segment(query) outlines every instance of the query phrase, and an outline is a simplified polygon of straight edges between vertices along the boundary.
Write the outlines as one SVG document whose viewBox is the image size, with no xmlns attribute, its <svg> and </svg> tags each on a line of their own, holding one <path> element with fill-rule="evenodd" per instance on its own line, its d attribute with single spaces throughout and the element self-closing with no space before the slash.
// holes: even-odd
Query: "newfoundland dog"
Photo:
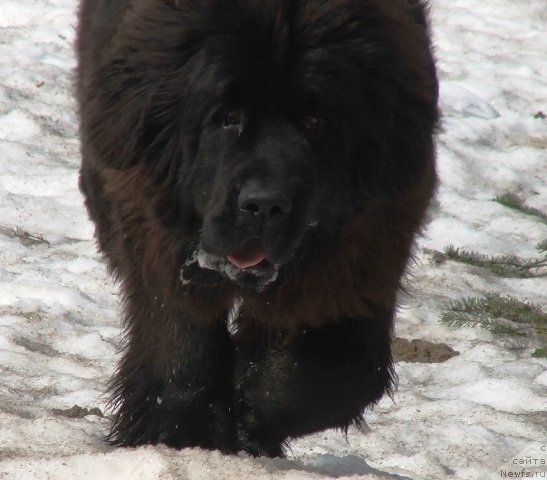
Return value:
<svg viewBox="0 0 547 480">
<path fill-rule="evenodd" d="M 435 185 L 434 132 L 437 120 L 437 83 L 424 0 L 82 0 L 80 10 L 77 49 L 79 63 L 77 91 L 81 121 L 82 161 L 80 183 L 100 248 L 123 293 L 125 337 L 123 356 L 111 385 L 113 421 L 109 442 L 125 446 L 161 443 L 178 448 L 196 446 L 228 452 L 245 451 L 253 455 L 280 456 L 290 439 L 328 428 L 346 428 L 361 421 L 364 409 L 392 391 L 394 380 L 390 343 L 397 291 Z"/>
</svg>

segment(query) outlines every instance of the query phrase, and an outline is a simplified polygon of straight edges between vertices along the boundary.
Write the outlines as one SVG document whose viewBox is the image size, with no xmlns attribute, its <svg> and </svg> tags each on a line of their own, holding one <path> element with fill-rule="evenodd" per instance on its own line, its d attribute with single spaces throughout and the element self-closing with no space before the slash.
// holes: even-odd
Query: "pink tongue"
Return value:
<svg viewBox="0 0 547 480">
<path fill-rule="evenodd" d="M 266 259 L 266 253 L 260 242 L 257 240 L 249 241 L 237 250 L 227 256 L 228 261 L 240 269 L 244 269 L 256 266 Z"/>
</svg>

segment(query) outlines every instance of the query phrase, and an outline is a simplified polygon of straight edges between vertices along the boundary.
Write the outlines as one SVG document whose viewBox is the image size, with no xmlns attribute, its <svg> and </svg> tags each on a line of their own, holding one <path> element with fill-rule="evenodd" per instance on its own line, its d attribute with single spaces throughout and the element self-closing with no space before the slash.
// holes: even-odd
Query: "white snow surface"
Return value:
<svg viewBox="0 0 547 480">
<path fill-rule="evenodd" d="M 531 357 L 533 345 L 523 350 L 510 349 L 490 332 L 474 329 L 450 329 L 438 323 L 440 312 L 448 300 L 495 291 L 547 305 L 547 279 L 506 279 L 454 262 L 435 264 L 429 250 L 441 251 L 449 244 L 489 254 L 537 255 L 533 246 L 547 238 L 547 225 L 534 217 L 504 207 L 491 199 L 508 191 L 518 192 L 530 206 L 547 212 L 547 119 L 534 117 L 539 110 L 547 114 L 547 0 L 432 0 L 432 19 L 441 85 L 441 104 L 444 117 L 438 138 L 439 196 L 423 238 L 419 242 L 408 294 L 402 297 L 397 323 L 398 336 L 448 343 L 461 354 L 441 364 L 398 363 L 399 387 L 394 400 L 386 398 L 366 416 L 370 431 L 350 430 L 347 440 L 339 431 L 329 431 L 294 441 L 287 459 L 256 459 L 243 455 L 229 457 L 197 449 L 175 451 L 162 446 L 131 449 L 112 448 L 102 441 L 110 422 L 94 415 L 76 420 L 54 415 L 51 410 L 74 406 L 105 408 L 104 389 L 119 357 L 120 307 L 116 291 L 94 246 L 93 231 L 77 187 L 79 148 L 73 89 L 76 0 L 0 0 L 0 478 L 23 480 L 30 479 L 295 479 L 496 479 L 523 470 L 544 479 L 547 456 L 547 362 Z M 47 243 L 13 235 L 14 227 L 43 237 Z"/>
</svg>

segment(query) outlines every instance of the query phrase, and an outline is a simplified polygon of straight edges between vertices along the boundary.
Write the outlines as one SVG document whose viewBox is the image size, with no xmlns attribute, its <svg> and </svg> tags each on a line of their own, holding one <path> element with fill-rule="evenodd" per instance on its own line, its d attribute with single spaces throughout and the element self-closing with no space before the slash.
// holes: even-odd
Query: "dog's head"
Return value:
<svg viewBox="0 0 547 480">
<path fill-rule="evenodd" d="M 432 147 L 426 137 L 436 119 L 436 85 L 432 60 L 422 45 L 428 41 L 422 24 L 396 21 L 398 16 L 411 13 L 373 2 L 365 9 L 357 2 L 328 2 L 230 2 L 210 0 L 194 7 L 179 7 L 177 2 L 141 2 L 126 31 L 130 45 L 109 69 L 109 81 L 119 71 L 115 102 L 119 104 L 123 97 L 134 105 L 138 141 L 129 157 L 150 162 L 163 188 L 169 184 L 169 205 L 176 205 L 177 214 L 165 216 L 187 245 L 181 280 L 204 285 L 222 278 L 258 291 L 275 281 L 287 266 L 303 262 L 310 253 L 334 243 L 340 224 L 365 202 L 404 190 L 432 160 Z M 119 39 L 117 48 L 123 48 L 124 39 Z M 406 35 L 404 45 L 397 39 Z"/>
</svg>

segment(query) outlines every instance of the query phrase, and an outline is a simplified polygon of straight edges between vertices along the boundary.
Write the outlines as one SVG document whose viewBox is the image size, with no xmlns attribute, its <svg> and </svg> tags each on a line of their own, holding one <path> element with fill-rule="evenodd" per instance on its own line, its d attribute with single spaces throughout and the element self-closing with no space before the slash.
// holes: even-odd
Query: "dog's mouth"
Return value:
<svg viewBox="0 0 547 480">
<path fill-rule="evenodd" d="M 200 247 L 196 248 L 182 267 L 180 277 L 183 284 L 191 284 L 204 287 L 212 287 L 229 280 L 242 287 L 258 291 L 262 291 L 277 279 L 279 271 L 279 266 L 272 263 L 268 258 L 268 254 L 259 239 L 252 239 L 245 242 L 234 251 L 224 256 L 220 256 L 207 253 Z"/>
</svg>

